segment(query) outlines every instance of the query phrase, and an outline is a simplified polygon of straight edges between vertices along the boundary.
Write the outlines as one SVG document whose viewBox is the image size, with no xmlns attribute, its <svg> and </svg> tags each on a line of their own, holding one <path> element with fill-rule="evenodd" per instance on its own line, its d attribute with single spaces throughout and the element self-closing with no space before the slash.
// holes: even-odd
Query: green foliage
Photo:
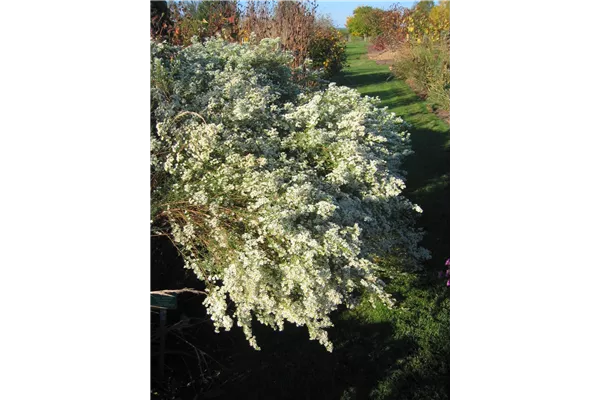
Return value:
<svg viewBox="0 0 600 400">
<path fill-rule="evenodd" d="M 435 6 L 435 2 L 430 0 L 422 0 L 415 4 L 414 8 L 415 12 L 420 14 L 427 15 L 429 14 L 434 7 Z"/>
<path fill-rule="evenodd" d="M 368 6 L 362 6 L 357 8 L 353 11 L 353 15 L 347 19 L 346 26 L 351 34 L 354 36 L 376 36 L 381 33 L 380 22 L 383 11 L 379 9 Z"/>
<path fill-rule="evenodd" d="M 185 1 L 180 3 L 183 9 L 192 17 L 199 20 L 205 19 L 208 20 L 212 16 L 217 14 L 224 9 L 225 4 L 221 1 Z"/>
</svg>

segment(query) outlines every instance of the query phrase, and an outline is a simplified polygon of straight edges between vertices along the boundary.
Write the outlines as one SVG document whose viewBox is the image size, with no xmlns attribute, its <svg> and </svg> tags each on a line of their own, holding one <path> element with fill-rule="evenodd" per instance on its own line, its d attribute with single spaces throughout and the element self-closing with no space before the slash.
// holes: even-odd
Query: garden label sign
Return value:
<svg viewBox="0 0 600 400">
<path fill-rule="evenodd" d="M 151 294 L 151 307 L 163 309 L 177 309 L 177 295 L 159 294 Z"/>
</svg>

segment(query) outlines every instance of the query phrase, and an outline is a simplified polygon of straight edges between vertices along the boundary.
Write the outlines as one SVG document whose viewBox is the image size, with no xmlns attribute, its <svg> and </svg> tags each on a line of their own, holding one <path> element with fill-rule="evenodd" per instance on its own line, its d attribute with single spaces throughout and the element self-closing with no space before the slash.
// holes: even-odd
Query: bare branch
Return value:
<svg viewBox="0 0 600 400">
<path fill-rule="evenodd" d="M 208 295 L 206 292 L 199 290 L 188 288 L 184 288 L 182 289 L 163 290 L 157 291 L 152 291 L 149 293 L 154 294 L 169 294 L 188 293 L 199 294 Z"/>
</svg>

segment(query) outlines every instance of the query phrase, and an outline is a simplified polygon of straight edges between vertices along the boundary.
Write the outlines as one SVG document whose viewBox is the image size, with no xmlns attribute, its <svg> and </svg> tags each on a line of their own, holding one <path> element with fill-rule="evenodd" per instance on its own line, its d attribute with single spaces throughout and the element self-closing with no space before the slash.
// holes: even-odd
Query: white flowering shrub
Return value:
<svg viewBox="0 0 600 400">
<path fill-rule="evenodd" d="M 356 90 L 331 84 L 323 89 L 306 89 L 295 82 L 289 64 L 294 57 L 279 49 L 277 40 L 265 39 L 258 43 L 240 45 L 213 39 L 184 48 L 152 43 L 152 209 L 153 230 L 169 236 L 182 254 L 185 264 L 207 285 L 205 304 L 217 331 L 240 325 L 253 348 L 259 348 L 251 327 L 253 319 L 277 329 L 283 329 L 284 321 L 307 326 L 311 338 L 332 349 L 325 329 L 332 325 L 329 315 L 341 305 L 353 306 L 361 295 L 376 297 L 392 307 L 393 300 L 384 290 L 384 283 L 377 277 L 374 257 L 392 253 L 400 256 L 405 267 L 413 268 L 429 254 L 418 245 L 422 235 L 414 226 L 415 215 L 422 210 L 401 195 L 404 185 L 401 163 L 410 152 L 409 137 L 402 120 L 384 109 L 377 108 L 375 99 L 361 96 Z"/>
</svg>

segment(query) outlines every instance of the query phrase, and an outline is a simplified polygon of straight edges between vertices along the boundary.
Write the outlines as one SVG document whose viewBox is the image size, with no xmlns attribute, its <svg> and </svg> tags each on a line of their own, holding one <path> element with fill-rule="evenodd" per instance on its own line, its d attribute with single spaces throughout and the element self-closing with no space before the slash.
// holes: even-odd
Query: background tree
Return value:
<svg viewBox="0 0 600 400">
<path fill-rule="evenodd" d="M 246 5 L 241 23 L 242 33 L 247 37 L 253 32 L 258 39 L 280 37 L 283 49 L 292 51 L 294 55 L 294 67 L 302 64 L 308 54 L 310 41 L 315 29 L 316 13 L 317 5 L 315 0 L 295 1 L 259 1 L 249 0 Z"/>
<path fill-rule="evenodd" d="M 383 15 L 383 10 L 367 6 L 362 6 L 356 8 L 353 12 L 353 16 L 347 18 L 346 26 L 352 36 L 360 36 L 364 37 L 375 36 L 381 34 L 380 21 Z"/>
<path fill-rule="evenodd" d="M 435 7 L 435 3 L 434 1 L 426 0 L 422 0 L 417 3 L 414 8 L 415 8 L 415 12 L 425 14 L 425 15 L 429 14 L 434 7 Z"/>
<path fill-rule="evenodd" d="M 441 0 L 438 5 L 434 6 L 431 10 L 429 14 L 429 23 L 431 28 L 430 39 L 435 41 L 440 40 L 445 40 L 449 41 L 450 33 L 450 2 L 447 0 Z"/>
<path fill-rule="evenodd" d="M 317 28 L 327 28 L 325 29 L 333 28 L 335 29 L 334 23 L 332 18 L 330 14 L 319 14 L 316 19 L 315 24 Z"/>
</svg>

